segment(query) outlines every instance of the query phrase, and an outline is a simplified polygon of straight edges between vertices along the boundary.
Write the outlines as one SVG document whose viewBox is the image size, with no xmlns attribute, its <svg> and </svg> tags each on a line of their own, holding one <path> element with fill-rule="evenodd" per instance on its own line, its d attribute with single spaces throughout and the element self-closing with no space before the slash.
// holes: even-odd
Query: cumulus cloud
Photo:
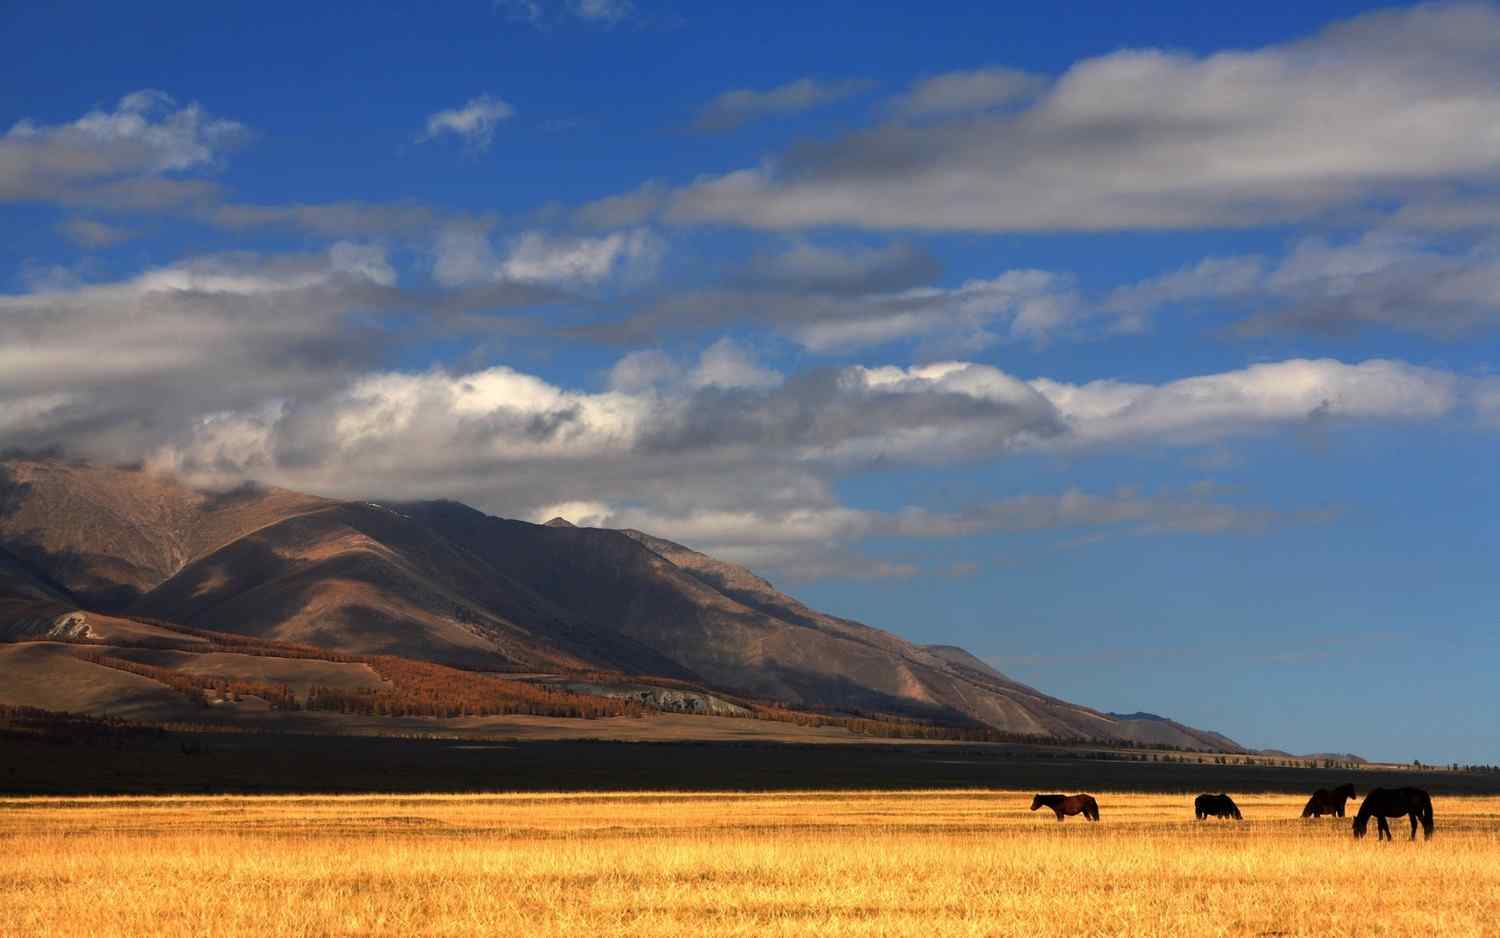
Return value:
<svg viewBox="0 0 1500 938">
<path fill-rule="evenodd" d="M 725 389 L 748 388 L 771 388 L 781 383 L 784 375 L 774 370 L 760 366 L 749 351 L 740 344 L 725 336 L 704 350 L 697 366 L 688 377 L 694 387 L 708 387 Z"/>
<path fill-rule="evenodd" d="M 677 381 L 682 376 L 682 367 L 667 353 L 658 349 L 645 349 L 632 352 L 620 358 L 610 370 L 608 378 L 609 388 L 629 393 L 649 390 L 661 385 Z"/>
<path fill-rule="evenodd" d="M 784 379 L 702 383 L 656 361 L 668 379 L 618 380 L 606 391 L 566 389 L 506 367 L 476 372 L 368 373 L 316 399 L 216 417 L 205 458 L 201 428 L 189 427 L 172 447 L 172 464 L 184 469 L 224 463 L 224 452 L 253 453 L 246 463 L 287 484 L 351 495 L 459 495 L 506 514 L 525 516 L 562 502 L 589 500 L 686 517 L 705 510 L 759 514 L 780 531 L 825 524 L 847 536 L 875 530 L 867 516 L 844 509 L 830 493 L 831 477 L 871 466 L 930 464 L 1019 452 L 1139 445 L 1187 445 L 1304 423 L 1315 411 L 1336 420 L 1433 420 L 1477 404 L 1477 390 L 1453 375 L 1382 360 L 1351 364 L 1322 360 L 1295 360 L 1153 385 L 1100 381 L 1077 385 L 1043 379 L 1023 380 L 988 366 L 958 362 L 907 368 L 858 366 L 797 374 Z M 1195 510 L 1172 519 L 1159 506 L 1131 498 L 1116 519 L 1177 530 L 1255 527 L 1254 519 Z M 908 535 L 952 534 L 966 522 L 928 513 L 882 521 L 879 530 Z M 984 516 L 987 529 L 1029 525 L 1037 506 L 1021 501 Z M 1073 500 L 1054 508 L 1059 519 L 1104 511 L 1093 502 Z M 699 371 L 718 362 L 722 348 L 699 359 Z"/>
<path fill-rule="evenodd" d="M 983 231 L 1152 229 L 1241 226 L 1286 221 L 1435 184 L 1494 184 L 1500 164 L 1500 140 L 1472 130 L 1500 123 L 1500 12 L 1491 6 L 1459 4 L 1376 12 L 1348 20 L 1300 42 L 1204 56 L 1150 49 L 1125 51 L 1077 62 L 1025 107 L 914 124 L 898 121 L 822 142 L 806 143 L 761 166 L 701 180 L 675 193 L 669 216 L 683 222 L 726 221 L 779 230 L 824 225 Z"/>
<path fill-rule="evenodd" d="M 1076 453 L 1124 447 L 1186 446 L 1320 423 L 1428 421 L 1470 412 L 1494 420 L 1494 384 L 1394 361 L 1291 360 L 1149 384 L 1106 380 L 1078 383 L 1020 376 L 973 362 L 839 367 L 780 374 L 757 361 L 749 345 L 721 338 L 690 360 L 647 349 L 621 358 L 602 389 L 568 386 L 510 367 L 391 370 L 394 335 L 426 335 L 441 324 L 439 313 L 415 320 L 409 310 L 464 306 L 463 291 L 511 289 L 498 280 L 428 296 L 403 287 L 381 248 L 343 241 L 322 254 L 224 255 L 155 268 L 127 280 L 0 295 L 0 448 L 53 446 L 99 459 L 139 459 L 214 481 L 248 478 L 349 497 L 458 497 L 505 516 L 571 513 L 654 531 L 765 568 L 804 575 L 903 576 L 916 571 L 909 558 L 865 556 L 858 547 L 872 538 L 964 537 L 980 533 L 1082 528 L 1132 533 L 1245 532 L 1322 518 L 1317 514 L 1236 504 L 1215 491 L 1022 493 L 962 508 L 873 510 L 846 505 L 835 492 L 838 479 L 875 468 L 945 464 L 1017 453 Z"/>
<path fill-rule="evenodd" d="M 424 132 L 417 138 L 420 143 L 451 135 L 460 139 L 469 147 L 479 150 L 488 149 L 492 144 L 495 130 L 499 123 L 514 116 L 515 110 L 510 104 L 499 98 L 487 94 L 475 97 L 460 107 L 438 111 L 427 117 Z"/>
<path fill-rule="evenodd" d="M 874 84 L 866 80 L 844 80 L 836 81 L 802 78 L 767 90 L 737 89 L 719 94 L 701 110 L 693 125 L 700 131 L 728 131 L 754 121 L 772 117 L 792 115 L 837 102 L 867 91 Z"/>
<path fill-rule="evenodd" d="M 235 121 L 213 117 L 196 103 L 179 107 L 171 97 L 160 91 L 144 90 L 124 96 L 112 111 L 94 110 L 69 123 L 48 125 L 22 119 L 0 137 L 0 201 L 53 201 L 127 208 L 164 206 L 184 203 L 213 194 L 217 189 L 201 180 L 184 180 L 168 174 L 210 168 L 248 137 L 247 127 Z"/>
<path fill-rule="evenodd" d="M 31 415 L 11 422 L 13 434 L 0 445 L 29 448 L 60 446 L 87 456 L 117 459 L 188 431 L 204 415 L 256 413 L 280 400 L 322 398 L 375 368 L 398 338 L 491 328 L 492 323 L 467 321 L 472 311 L 531 305 L 551 299 L 548 293 L 523 285 L 496 284 L 441 294 L 402 287 L 382 247 L 339 241 L 324 252 L 286 255 L 228 254 L 198 258 L 153 269 L 125 280 L 105 283 L 49 282 L 27 293 L 0 295 L 0 408 Z"/>
</svg>

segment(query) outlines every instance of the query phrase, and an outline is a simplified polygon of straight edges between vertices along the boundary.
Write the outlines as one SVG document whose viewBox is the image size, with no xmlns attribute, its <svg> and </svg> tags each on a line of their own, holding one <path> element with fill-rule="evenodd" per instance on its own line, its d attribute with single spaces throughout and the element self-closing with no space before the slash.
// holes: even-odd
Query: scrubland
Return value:
<svg viewBox="0 0 1500 938">
<path fill-rule="evenodd" d="M 1351 838 L 1348 819 L 1301 820 L 1301 796 L 1236 795 L 1246 821 L 1194 821 L 1191 795 L 1097 793 L 1103 818 L 1097 825 L 1028 811 L 1031 792 L 977 791 L 724 794 L 659 793 L 526 795 L 89 798 L 0 800 L 0 934 L 57 938 L 313 936 L 811 935 L 1256 936 L 1500 935 L 1500 797 L 1437 797 L 1437 836 L 1408 844 L 1404 819 L 1393 844 Z"/>
</svg>

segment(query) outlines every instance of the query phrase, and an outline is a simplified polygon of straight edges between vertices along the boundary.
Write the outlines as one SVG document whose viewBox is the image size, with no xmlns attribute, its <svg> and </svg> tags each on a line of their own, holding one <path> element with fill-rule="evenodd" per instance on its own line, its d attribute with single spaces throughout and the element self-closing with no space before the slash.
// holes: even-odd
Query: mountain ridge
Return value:
<svg viewBox="0 0 1500 938">
<path fill-rule="evenodd" d="M 6 602 L 78 609 L 157 620 L 274 641 L 307 644 L 356 655 L 389 654 L 479 669 L 568 673 L 594 671 L 690 681 L 718 691 L 815 710 L 873 714 L 1056 738 L 1097 739 L 1241 751 L 1233 740 L 1172 721 L 1122 718 L 1069 703 L 1019 683 L 955 645 L 918 645 L 889 632 L 810 608 L 749 570 L 646 532 L 580 527 L 558 518 L 541 525 L 488 515 L 454 501 L 380 502 L 342 501 L 252 485 L 214 494 L 141 469 L 97 467 L 46 460 L 9 460 L 0 468 L 0 616 L 8 615 Z"/>
</svg>

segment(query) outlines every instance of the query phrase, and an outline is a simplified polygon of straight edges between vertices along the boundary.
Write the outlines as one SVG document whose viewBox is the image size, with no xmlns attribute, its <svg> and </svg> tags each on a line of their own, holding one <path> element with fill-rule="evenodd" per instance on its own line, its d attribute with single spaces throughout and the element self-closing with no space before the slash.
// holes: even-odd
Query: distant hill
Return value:
<svg viewBox="0 0 1500 938">
<path fill-rule="evenodd" d="M 961 648 L 914 644 L 888 632 L 813 610 L 747 569 L 648 533 L 577 527 L 560 517 L 543 525 L 492 517 L 455 502 L 385 503 L 337 501 L 254 485 L 214 494 L 139 469 L 86 466 L 55 460 L 11 460 L 0 464 L 0 630 L 43 638 L 70 612 L 158 621 L 357 655 L 385 654 L 481 669 L 544 674 L 614 674 L 619 680 L 578 679 L 576 687 L 610 686 L 610 693 L 639 693 L 626 678 L 673 682 L 823 712 L 911 719 L 1020 734 L 1096 739 L 1239 751 L 1233 740 L 1149 714 L 1112 715 L 1072 704 L 1017 682 Z M 23 656 L 0 664 L 11 670 L 32 659 Z"/>
<path fill-rule="evenodd" d="M 1355 754 L 1349 753 L 1324 753 L 1294 754 L 1278 749 L 1255 750 L 1255 754 L 1275 757 L 1292 759 L 1307 762 L 1331 762 L 1361 764 L 1366 764 L 1368 760 Z"/>
</svg>

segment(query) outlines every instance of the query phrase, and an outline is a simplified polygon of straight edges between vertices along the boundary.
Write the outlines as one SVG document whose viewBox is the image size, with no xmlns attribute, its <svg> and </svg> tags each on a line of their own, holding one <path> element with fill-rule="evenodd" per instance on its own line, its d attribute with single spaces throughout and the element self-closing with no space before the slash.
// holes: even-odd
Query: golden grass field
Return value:
<svg viewBox="0 0 1500 938">
<path fill-rule="evenodd" d="M 0 935 L 51 938 L 341 936 L 831 935 L 1019 935 L 1500 936 L 1500 797 L 1437 797 L 1435 839 L 1408 844 L 1406 821 L 1396 822 L 1397 842 L 1353 841 L 1347 820 L 1302 821 L 1300 796 L 1236 795 L 1247 821 L 1193 821 L 1191 795 L 1099 794 L 1101 824 L 1029 813 L 1030 792 L 727 794 L 678 793 L 449 796 L 79 798 L 0 800 Z"/>
</svg>

